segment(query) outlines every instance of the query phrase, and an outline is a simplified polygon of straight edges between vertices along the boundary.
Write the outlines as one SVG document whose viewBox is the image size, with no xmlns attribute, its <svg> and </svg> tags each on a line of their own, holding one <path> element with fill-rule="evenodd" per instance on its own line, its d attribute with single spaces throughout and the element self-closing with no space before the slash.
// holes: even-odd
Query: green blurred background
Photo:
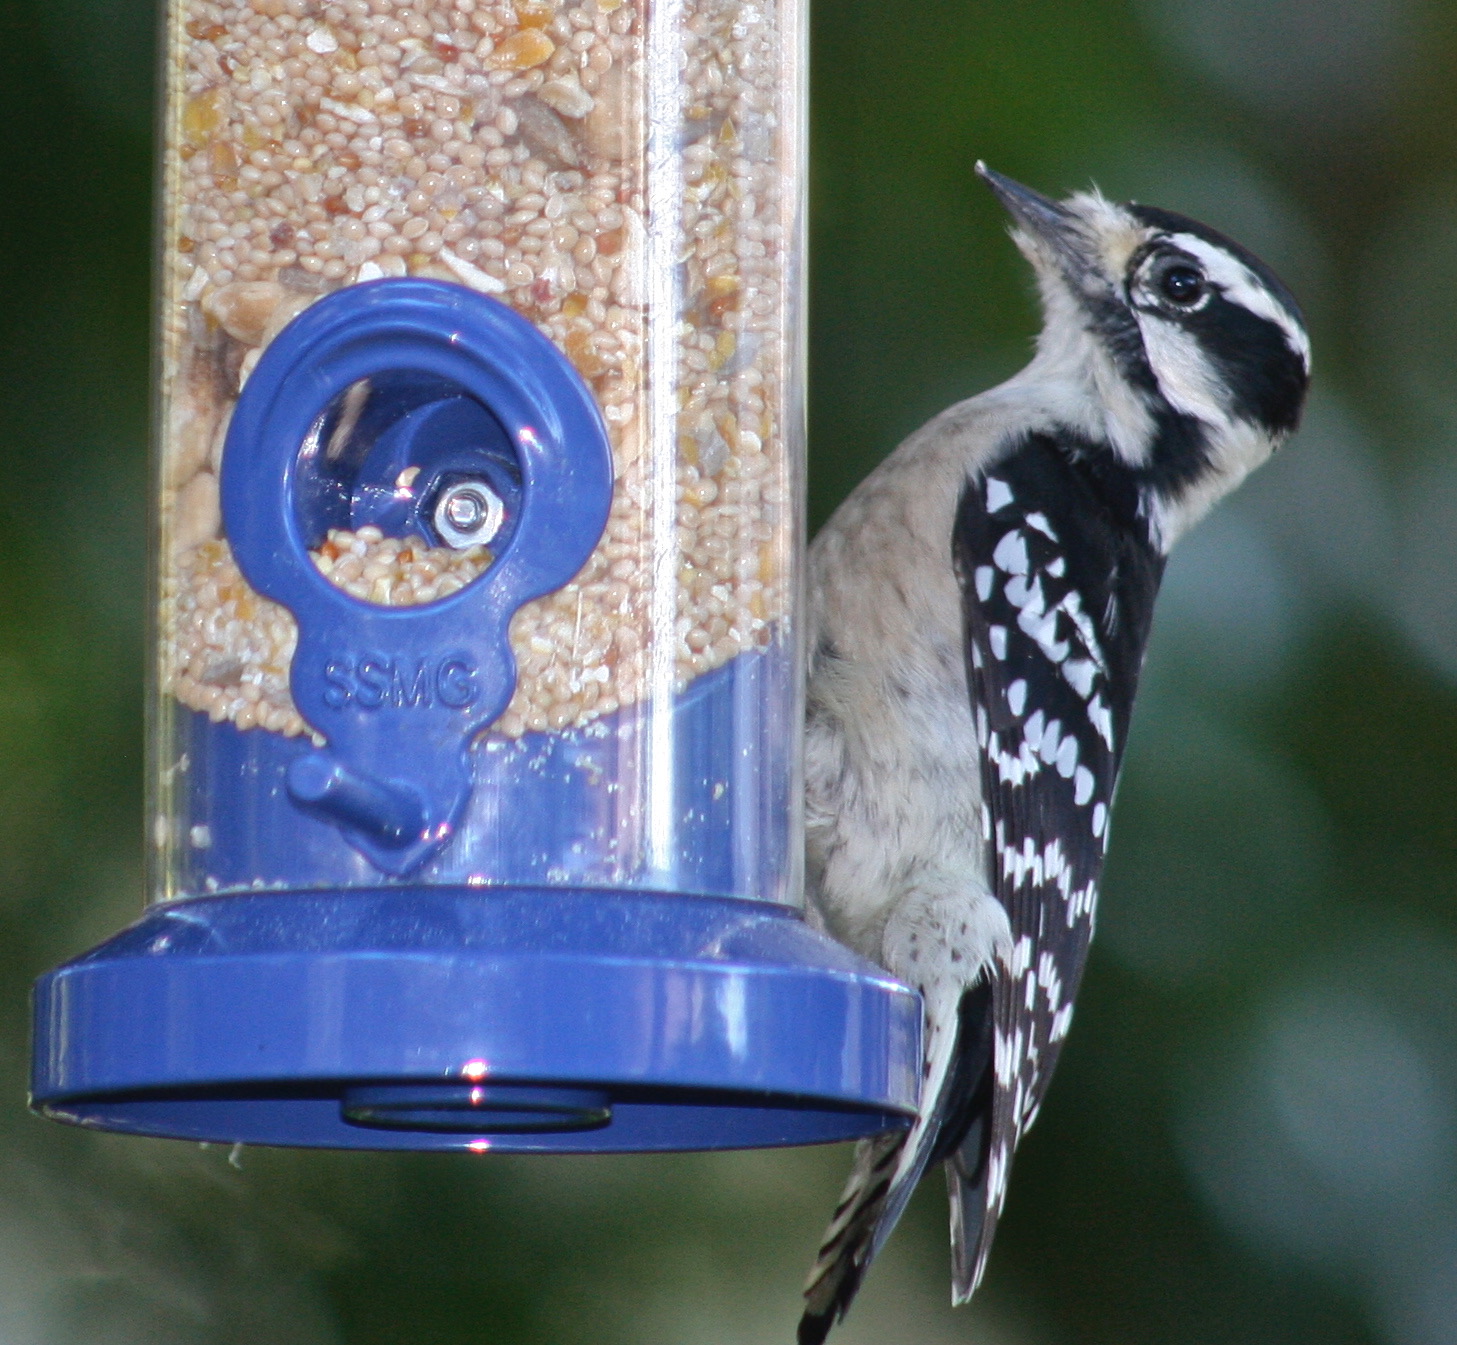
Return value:
<svg viewBox="0 0 1457 1345">
<path fill-rule="evenodd" d="M 1087 185 L 1199 215 L 1265 254 L 1308 305 L 1319 371 L 1306 431 L 1181 549 L 1169 573 L 1132 745 L 1091 967 L 1057 1085 L 1019 1159 L 988 1283 L 970 1310 L 948 1309 L 943 1193 L 928 1181 L 838 1339 L 855 1342 L 1446 1345 L 1457 1340 L 1457 383 L 1457 4 L 1444 0 L 931 0 L 915 5 L 820 0 L 814 20 L 812 519 L 819 522 L 854 481 L 926 415 L 1013 372 L 1037 324 L 1027 274 L 970 167 L 977 157 L 1048 192 Z M 790 1340 L 802 1277 L 841 1181 L 848 1150 L 597 1160 L 349 1156 L 212 1149 L 67 1131 L 24 1112 L 30 978 L 124 924 L 138 909 L 152 19 L 143 0 L 6 0 L 0 7 L 0 436 L 8 485 L 0 493 L 0 1097 L 0 1345 L 454 1345 L 471 1342 L 733 1345 Z"/>
</svg>

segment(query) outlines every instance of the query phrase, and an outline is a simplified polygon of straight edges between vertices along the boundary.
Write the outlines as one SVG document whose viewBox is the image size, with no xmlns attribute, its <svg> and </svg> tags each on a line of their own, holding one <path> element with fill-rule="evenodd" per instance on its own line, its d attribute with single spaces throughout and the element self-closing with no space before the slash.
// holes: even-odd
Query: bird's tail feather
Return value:
<svg viewBox="0 0 1457 1345">
<path fill-rule="evenodd" d="M 950 1235 L 952 1259 L 952 1302 L 955 1307 L 969 1301 L 982 1280 L 999 1212 L 990 1197 L 990 1143 L 996 1120 L 996 1099 L 994 1094 L 990 1032 L 982 1031 L 981 1071 L 965 1109 L 971 1120 L 961 1136 L 947 1135 L 956 1146 L 944 1155 L 950 1213 Z"/>
<path fill-rule="evenodd" d="M 807 1304 L 799 1326 L 798 1345 L 821 1345 L 833 1325 L 844 1317 L 866 1271 L 893 1230 L 925 1170 L 941 1158 L 982 1153 L 986 1147 L 975 1118 L 990 1102 L 991 1070 L 990 981 L 983 980 L 928 1016 L 927 1057 L 924 1066 L 928 1095 L 911 1130 L 861 1141 L 845 1188 L 803 1292 Z M 967 1225 L 974 1223 L 977 1207 L 967 1206 Z"/>
<path fill-rule="evenodd" d="M 901 1132 L 859 1141 L 852 1169 L 804 1288 L 806 1307 L 798 1329 L 798 1345 L 821 1345 L 833 1325 L 843 1317 L 874 1254 L 874 1234 L 882 1216 L 906 1138 Z"/>
<path fill-rule="evenodd" d="M 988 1209 L 986 1163 L 978 1160 L 973 1171 L 967 1161 L 969 1147 L 984 1148 L 980 1135 L 968 1135 L 967 1144 L 945 1163 L 949 1199 L 953 1306 L 961 1306 L 971 1298 L 982 1280 L 996 1219 Z M 975 1129 L 985 1129 L 984 1122 Z"/>
<path fill-rule="evenodd" d="M 893 1230 L 925 1170 L 938 1154 L 938 1146 L 946 1116 L 946 1090 L 955 1086 L 953 1064 L 959 1032 L 958 1016 L 954 1006 L 951 1012 L 928 1016 L 928 1046 L 925 1074 L 931 1091 L 910 1131 L 861 1140 L 843 1195 L 829 1226 L 804 1291 L 806 1307 L 799 1329 L 799 1345 L 820 1345 L 835 1322 L 843 1319 L 866 1271 Z"/>
<path fill-rule="evenodd" d="M 910 1131 L 874 1137 L 858 1144 L 851 1174 L 804 1289 L 806 1307 L 798 1329 L 798 1345 L 820 1345 L 836 1322 L 842 1320 L 859 1287 L 864 1274 L 895 1227 L 929 1162 L 939 1127 L 933 1118 L 919 1119 Z"/>
</svg>

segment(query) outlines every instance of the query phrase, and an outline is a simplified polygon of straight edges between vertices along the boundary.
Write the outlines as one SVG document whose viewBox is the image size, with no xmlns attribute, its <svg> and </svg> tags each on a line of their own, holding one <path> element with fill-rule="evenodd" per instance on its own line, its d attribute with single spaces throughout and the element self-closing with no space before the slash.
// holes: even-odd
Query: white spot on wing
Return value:
<svg viewBox="0 0 1457 1345">
<path fill-rule="evenodd" d="M 986 477 L 986 499 L 987 507 L 990 512 L 996 512 L 1013 502 L 1012 492 L 1005 482 L 997 478 Z"/>
<path fill-rule="evenodd" d="M 1060 776 L 1065 779 L 1071 778 L 1077 765 L 1078 755 L 1078 745 L 1075 737 L 1070 734 L 1062 742 L 1058 749 L 1056 756 L 1056 768 Z"/>
<path fill-rule="evenodd" d="M 1020 717 L 1025 706 L 1027 691 L 1027 682 L 1022 679 L 1017 679 L 1007 688 L 1007 701 L 1014 715 Z"/>
<path fill-rule="evenodd" d="M 1084 805 L 1092 798 L 1095 782 L 1092 772 L 1086 766 L 1078 766 L 1074 774 L 1074 802 L 1080 806 Z"/>
<path fill-rule="evenodd" d="M 1025 538 L 1020 531 L 1014 529 L 1003 536 L 994 549 L 992 559 L 996 566 L 1008 574 L 1017 575 L 1027 575 L 1030 562 Z"/>
<path fill-rule="evenodd" d="M 993 587 L 994 573 L 990 566 L 979 566 L 975 572 L 975 587 L 978 599 L 984 602 L 989 598 Z"/>
<path fill-rule="evenodd" d="M 1060 663 L 1070 652 L 1069 643 L 1056 640 L 1057 620 L 1057 611 L 1041 614 L 1028 605 L 1021 613 L 1017 625 L 1037 643 L 1045 656 L 1053 663 Z"/>
<path fill-rule="evenodd" d="M 1033 616 L 1041 616 L 1045 609 L 1045 600 L 1042 589 L 1040 577 L 1032 577 L 1029 583 L 1027 576 L 1015 575 L 1007 581 L 1005 590 L 1008 601 L 1014 606 Z"/>
<path fill-rule="evenodd" d="M 1101 652 L 1097 632 L 1091 620 L 1083 610 L 1081 596 L 1074 587 L 1068 591 L 1060 604 L 1073 621 L 1084 640 L 1089 656 L 1102 667 Z"/>
<path fill-rule="evenodd" d="M 1083 659 L 1070 659 L 1062 665 L 1063 676 L 1078 694 L 1085 699 L 1091 694 L 1097 668 L 1091 661 Z"/>
<path fill-rule="evenodd" d="M 1059 720 L 1054 720 L 1047 725 L 1038 748 L 1039 755 L 1045 764 L 1051 764 L 1056 759 L 1061 731 L 1061 724 Z"/>
<path fill-rule="evenodd" d="M 1070 1024 L 1074 1005 L 1070 1002 L 1059 1009 L 1054 1013 L 1049 1035 L 1050 1041 L 1055 1042 L 1062 1040 L 1067 1034 Z"/>
<path fill-rule="evenodd" d="M 1061 1001 L 1061 979 L 1058 973 L 1055 960 L 1051 952 L 1045 950 L 1039 955 L 1038 966 L 1038 976 L 1050 1008 L 1055 1010 Z"/>
</svg>

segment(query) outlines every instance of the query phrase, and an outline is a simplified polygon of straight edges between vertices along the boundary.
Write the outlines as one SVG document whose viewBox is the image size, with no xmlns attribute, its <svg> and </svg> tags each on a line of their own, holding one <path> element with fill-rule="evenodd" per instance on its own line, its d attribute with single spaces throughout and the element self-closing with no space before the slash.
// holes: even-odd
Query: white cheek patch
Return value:
<svg viewBox="0 0 1457 1345">
<path fill-rule="evenodd" d="M 1164 396 L 1175 410 L 1212 425 L 1225 425 L 1230 419 L 1229 408 L 1219 380 L 1194 335 L 1181 325 L 1155 314 L 1136 310 L 1146 355 Z"/>
<path fill-rule="evenodd" d="M 1170 241 L 1179 248 L 1199 260 L 1210 280 L 1222 290 L 1226 298 L 1278 327 L 1284 334 L 1288 347 L 1300 357 L 1308 374 L 1310 369 L 1311 353 L 1308 336 L 1301 325 L 1274 297 L 1245 265 L 1221 249 L 1194 235 L 1181 233 L 1170 236 Z"/>
</svg>

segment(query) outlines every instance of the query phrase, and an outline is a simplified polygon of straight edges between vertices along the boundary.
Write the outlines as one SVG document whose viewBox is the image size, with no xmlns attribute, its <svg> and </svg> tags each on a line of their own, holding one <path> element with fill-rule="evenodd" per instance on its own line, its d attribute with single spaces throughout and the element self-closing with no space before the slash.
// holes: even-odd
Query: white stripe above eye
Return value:
<svg viewBox="0 0 1457 1345">
<path fill-rule="evenodd" d="M 1244 264 L 1220 248 L 1195 235 L 1178 232 L 1169 238 L 1172 243 L 1200 261 L 1210 279 L 1223 291 L 1225 298 L 1279 327 L 1284 334 L 1289 347 L 1301 357 L 1308 373 L 1310 369 L 1311 353 L 1309 339 L 1302 325 L 1274 296 Z"/>
</svg>

